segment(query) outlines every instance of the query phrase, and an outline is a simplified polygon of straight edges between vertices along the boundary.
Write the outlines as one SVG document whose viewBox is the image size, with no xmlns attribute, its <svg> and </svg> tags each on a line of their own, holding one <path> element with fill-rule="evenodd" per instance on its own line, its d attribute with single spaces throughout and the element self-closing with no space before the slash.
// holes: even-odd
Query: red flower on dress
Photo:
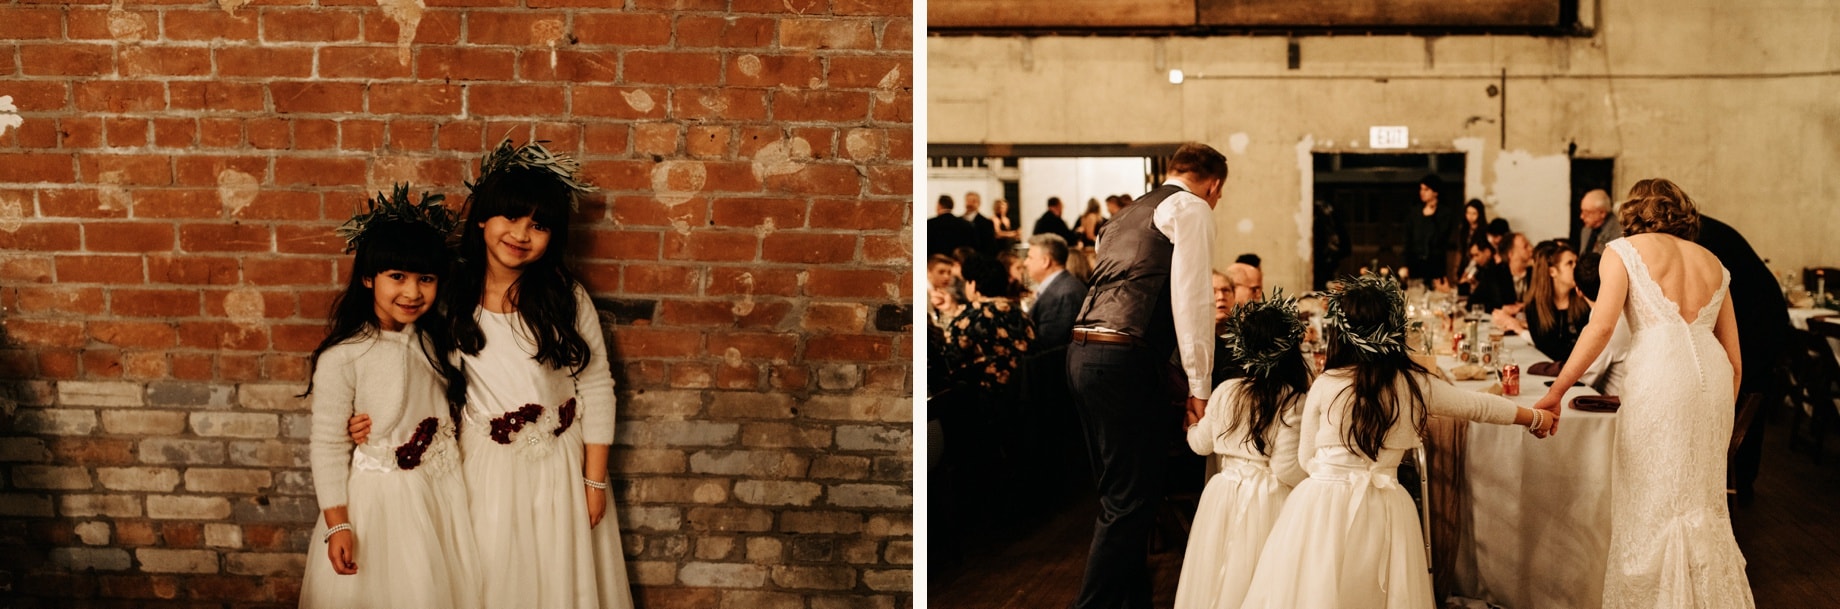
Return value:
<svg viewBox="0 0 1840 609">
<path fill-rule="evenodd" d="M 490 437 L 499 444 L 508 445 L 512 443 L 511 434 L 519 431 L 528 424 L 536 421 L 543 411 L 543 407 L 536 404 L 527 404 L 517 409 L 506 413 L 490 421 Z"/>
<path fill-rule="evenodd" d="M 573 424 L 576 414 L 577 405 L 575 398 L 570 398 L 558 408 L 558 416 L 560 423 L 553 433 L 556 437 L 561 435 Z"/>
<path fill-rule="evenodd" d="M 430 416 L 419 423 L 409 442 L 404 444 L 396 449 L 396 463 L 400 470 L 412 470 L 421 464 L 423 455 L 431 443 L 438 428 L 438 420 Z"/>
</svg>

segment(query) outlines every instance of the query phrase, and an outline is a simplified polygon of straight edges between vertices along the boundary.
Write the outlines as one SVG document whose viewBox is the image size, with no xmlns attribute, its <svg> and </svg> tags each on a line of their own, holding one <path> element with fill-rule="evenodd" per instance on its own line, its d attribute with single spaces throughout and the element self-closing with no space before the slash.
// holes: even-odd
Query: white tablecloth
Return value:
<svg viewBox="0 0 1840 609">
<path fill-rule="evenodd" d="M 1566 392 L 1558 435 L 1538 440 L 1520 426 L 1469 424 L 1465 457 L 1470 528 L 1459 533 L 1451 589 L 1458 596 L 1485 600 L 1510 609 L 1599 608 L 1610 535 L 1611 464 L 1616 414 L 1579 411 L 1569 408 L 1572 397 L 1597 393 L 1588 387 L 1574 387 Z M 1533 364 L 1547 360 L 1523 338 L 1510 336 L 1506 342 L 1523 371 L 1521 395 L 1510 399 L 1529 408 L 1543 395 L 1551 378 L 1524 373 Z M 1494 381 L 1464 381 L 1456 385 L 1481 391 Z M 1444 357 L 1440 361 L 1447 369 L 1457 362 Z"/>
</svg>

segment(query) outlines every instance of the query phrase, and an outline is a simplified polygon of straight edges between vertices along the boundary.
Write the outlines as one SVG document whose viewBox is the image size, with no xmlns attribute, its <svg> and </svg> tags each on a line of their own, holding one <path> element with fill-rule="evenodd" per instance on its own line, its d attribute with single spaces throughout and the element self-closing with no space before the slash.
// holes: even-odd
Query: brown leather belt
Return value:
<svg viewBox="0 0 1840 609">
<path fill-rule="evenodd" d="M 1082 344 L 1088 342 L 1110 344 L 1118 344 L 1136 346 L 1140 346 L 1144 344 L 1140 339 L 1124 334 L 1112 332 L 1102 332 L 1081 328 L 1074 328 L 1072 332 L 1072 341 L 1076 344 Z"/>
</svg>

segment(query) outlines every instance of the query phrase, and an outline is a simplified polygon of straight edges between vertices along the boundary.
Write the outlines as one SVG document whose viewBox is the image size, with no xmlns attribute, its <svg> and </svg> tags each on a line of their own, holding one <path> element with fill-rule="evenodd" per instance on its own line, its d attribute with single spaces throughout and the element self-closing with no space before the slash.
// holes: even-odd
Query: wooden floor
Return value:
<svg viewBox="0 0 1840 609">
<path fill-rule="evenodd" d="M 1748 561 L 1747 569 L 1757 607 L 1840 607 L 1840 437 L 1829 436 L 1826 459 L 1819 465 L 1812 464 L 1806 444 L 1790 453 L 1785 424 L 1772 420 L 1766 427 L 1763 471 L 1756 485 L 1756 498 L 1750 505 L 1732 506 L 1734 532 Z M 1005 534 L 979 534 L 966 542 L 957 564 L 932 566 L 928 583 L 930 607 L 961 609 L 1062 609 L 1073 600 L 1080 582 L 1097 503 L 1089 493 Z M 1181 561 L 1180 539 L 1169 550 L 1151 555 L 1156 607 L 1172 607 Z"/>
</svg>

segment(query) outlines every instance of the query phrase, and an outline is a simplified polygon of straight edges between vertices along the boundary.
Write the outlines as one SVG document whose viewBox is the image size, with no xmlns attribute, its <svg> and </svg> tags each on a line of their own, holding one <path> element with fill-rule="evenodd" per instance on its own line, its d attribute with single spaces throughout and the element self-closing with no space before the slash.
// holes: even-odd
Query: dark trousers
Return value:
<svg viewBox="0 0 1840 609">
<path fill-rule="evenodd" d="M 1101 501 L 1082 586 L 1074 607 L 1083 609 L 1148 608 L 1151 604 L 1151 582 L 1147 564 L 1148 542 L 1164 492 L 1164 464 L 1168 431 L 1181 424 L 1168 400 L 1165 372 L 1167 356 L 1159 358 L 1150 349 L 1117 344 L 1077 343 L 1069 346 L 1068 373 L 1076 408 L 1083 424 Z"/>
</svg>

